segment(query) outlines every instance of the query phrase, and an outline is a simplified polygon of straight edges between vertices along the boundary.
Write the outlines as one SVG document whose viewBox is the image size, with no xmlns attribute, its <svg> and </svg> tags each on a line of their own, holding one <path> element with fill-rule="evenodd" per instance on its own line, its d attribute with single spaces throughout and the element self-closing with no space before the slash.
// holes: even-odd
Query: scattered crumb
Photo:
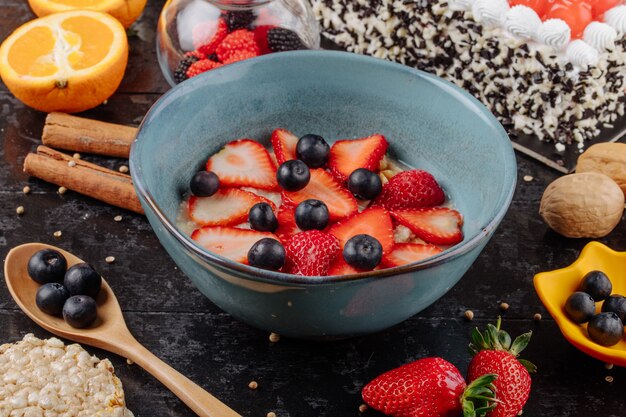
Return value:
<svg viewBox="0 0 626 417">
<path fill-rule="evenodd" d="M 62 186 L 60 188 L 59 186 L 58 193 L 61 195 L 65 194 L 67 192 L 67 188 Z"/>
<path fill-rule="evenodd" d="M 523 415 L 523 410 L 520 410 L 518 414 L 516 415 L 520 416 Z"/>
<path fill-rule="evenodd" d="M 107 256 L 105 259 L 106 262 L 109 263 L 113 263 L 115 261 L 115 257 L 113 256 Z"/>
<path fill-rule="evenodd" d="M 81 154 L 79 153 L 74 153 L 73 156 L 74 159 L 81 159 Z"/>
<path fill-rule="evenodd" d="M 122 221 L 123 217 L 120 215 L 118 215 L 114 217 L 114 221 L 117 222 L 118 222 Z"/>
<path fill-rule="evenodd" d="M 524 181 L 526 182 L 530 182 L 534 180 L 534 177 L 530 175 L 525 175 L 523 178 Z"/>
<path fill-rule="evenodd" d="M 102 103 L 103 105 L 107 105 L 108 103 L 108 99 L 105 99 Z"/>
<path fill-rule="evenodd" d="M 564 144 L 562 143 L 556 143 L 555 148 L 557 152 L 564 152 L 566 148 Z"/>
<path fill-rule="evenodd" d="M 16 209 L 16 213 L 19 215 L 20 215 L 24 214 L 25 210 L 26 209 L 22 206 L 18 206 Z"/>
<path fill-rule="evenodd" d="M 509 304 L 505 302 L 501 302 L 499 306 L 499 308 L 503 311 L 507 311 L 510 307 L 510 305 Z"/>
<path fill-rule="evenodd" d="M 270 342 L 275 343 L 279 341 L 280 339 L 280 335 L 272 332 L 269 336 L 269 338 Z"/>
<path fill-rule="evenodd" d="M 76 162 L 72 160 L 68 162 L 68 166 L 70 167 L 74 167 L 76 166 Z"/>
<path fill-rule="evenodd" d="M 276 417 L 276 413 L 272 412 L 268 412 L 266 417 Z"/>
<path fill-rule="evenodd" d="M 605 366 L 606 369 L 609 370 L 613 369 L 614 365 L 610 363 L 606 363 Z"/>
<path fill-rule="evenodd" d="M 248 385 L 249 388 L 253 390 L 256 390 L 258 388 L 258 384 L 255 380 L 251 381 Z"/>
<path fill-rule="evenodd" d="M 361 404 L 359 407 L 359 412 L 362 413 L 366 412 L 368 410 L 368 406 L 365 404 Z"/>
<path fill-rule="evenodd" d="M 28 186 L 23 187 L 23 190 L 22 190 L 24 194 L 29 194 L 31 192 L 31 188 Z"/>
<path fill-rule="evenodd" d="M 542 315 L 539 313 L 535 313 L 533 317 L 534 321 L 541 321 L 542 319 Z"/>
<path fill-rule="evenodd" d="M 606 382 L 611 383 L 615 380 L 614 379 L 612 376 L 606 376 L 605 379 Z"/>
<path fill-rule="evenodd" d="M 469 321 L 473 320 L 474 316 L 474 314 L 472 310 L 466 310 L 464 313 L 464 317 Z"/>
<path fill-rule="evenodd" d="M 58 230 L 53 233 L 53 236 L 56 238 L 61 238 L 62 234 L 62 231 Z"/>
<path fill-rule="evenodd" d="M 133 365 L 134 363 L 131 359 L 127 359 L 126 361 L 128 365 Z"/>
<path fill-rule="evenodd" d="M 293 306 L 293 302 L 292 301 L 288 301 L 287 304 L 288 307 L 292 307 Z"/>
<path fill-rule="evenodd" d="M 129 170 L 128 166 L 124 165 L 123 165 L 119 167 L 119 172 L 124 173 L 128 173 L 129 171 Z"/>
</svg>

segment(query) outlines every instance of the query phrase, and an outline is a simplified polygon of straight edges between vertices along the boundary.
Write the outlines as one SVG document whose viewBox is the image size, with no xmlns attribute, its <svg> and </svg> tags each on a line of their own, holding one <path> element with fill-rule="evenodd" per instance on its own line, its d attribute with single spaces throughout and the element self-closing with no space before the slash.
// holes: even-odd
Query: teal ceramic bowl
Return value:
<svg viewBox="0 0 626 417">
<path fill-rule="evenodd" d="M 452 84 L 434 76 L 397 64 L 344 52 L 316 51 L 299 51 L 269 55 L 231 65 L 200 75 L 173 88 L 152 107 L 141 125 L 131 153 L 130 166 L 136 189 L 148 219 L 163 246 L 180 268 L 209 299 L 222 309 L 252 326 L 292 337 L 313 339 L 346 337 L 380 331 L 413 316 L 437 300 L 459 281 L 483 249 L 509 207 L 516 182 L 516 163 L 510 140 L 497 121 L 478 101 Z M 176 227 L 177 212 L 192 175 L 203 166 L 208 156 L 233 139 L 249 137 L 267 144 L 271 130 L 283 126 L 297 134 L 316 133 L 330 140 L 360 137 L 379 131 L 389 139 L 391 155 L 411 166 L 425 169 L 433 173 L 465 218 L 463 242 L 430 259 L 406 266 L 343 277 L 300 277 L 253 268 L 205 251 Z"/>
</svg>

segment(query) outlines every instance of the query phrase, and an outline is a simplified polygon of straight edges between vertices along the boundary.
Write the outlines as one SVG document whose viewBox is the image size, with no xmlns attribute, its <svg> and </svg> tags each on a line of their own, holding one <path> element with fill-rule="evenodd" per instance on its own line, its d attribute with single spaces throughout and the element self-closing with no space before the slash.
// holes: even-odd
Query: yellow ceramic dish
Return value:
<svg viewBox="0 0 626 417">
<path fill-rule="evenodd" d="M 620 342 L 613 346 L 605 347 L 595 343 L 588 337 L 586 324 L 580 325 L 575 323 L 568 318 L 564 309 L 565 302 L 570 295 L 577 290 L 584 275 L 593 270 L 601 270 L 611 279 L 614 294 L 626 295 L 626 252 L 617 252 L 598 242 L 592 242 L 586 245 L 575 262 L 566 268 L 537 274 L 534 278 L 534 286 L 541 300 L 559 327 L 566 339 L 580 350 L 597 359 L 617 365 L 626 367 L 626 339 L 623 338 Z M 600 312 L 602 301 L 596 304 L 596 312 Z"/>
</svg>

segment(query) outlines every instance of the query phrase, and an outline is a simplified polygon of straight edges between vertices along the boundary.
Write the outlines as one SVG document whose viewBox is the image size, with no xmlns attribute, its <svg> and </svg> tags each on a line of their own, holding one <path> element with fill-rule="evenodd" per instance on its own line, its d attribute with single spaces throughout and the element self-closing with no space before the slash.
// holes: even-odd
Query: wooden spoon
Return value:
<svg viewBox="0 0 626 417">
<path fill-rule="evenodd" d="M 27 264 L 31 256 L 39 250 L 49 248 L 61 252 L 67 259 L 68 267 L 83 261 L 70 253 L 56 247 L 39 243 L 30 243 L 13 248 L 7 255 L 4 268 L 5 279 L 10 293 L 23 312 L 46 330 L 60 337 L 106 350 L 127 358 L 136 363 L 160 381 L 200 417 L 241 417 L 240 415 L 154 355 L 137 341 L 131 334 L 125 323 L 119 303 L 109 285 L 103 280 L 101 290 L 97 298 L 98 316 L 95 323 L 85 329 L 76 329 L 65 323 L 63 319 L 43 313 L 36 305 L 35 300 L 36 293 L 40 285 L 30 278 L 27 271 Z"/>
</svg>

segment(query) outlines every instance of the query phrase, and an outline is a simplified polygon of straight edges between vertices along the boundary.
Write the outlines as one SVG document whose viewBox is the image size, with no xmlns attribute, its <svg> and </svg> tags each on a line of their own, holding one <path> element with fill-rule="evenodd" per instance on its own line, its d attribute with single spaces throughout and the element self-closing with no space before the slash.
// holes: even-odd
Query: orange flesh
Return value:
<svg viewBox="0 0 626 417">
<path fill-rule="evenodd" d="M 70 64 L 73 69 L 78 70 L 90 67 L 100 62 L 105 58 L 109 51 L 109 47 L 113 42 L 114 36 L 111 30 L 103 23 L 94 19 L 83 17 L 75 17 L 64 20 L 61 26 L 65 30 L 77 35 L 81 40 L 80 52 L 73 52 L 68 58 Z"/>
<path fill-rule="evenodd" d="M 50 0 L 49 2 L 58 4 L 78 8 L 89 8 L 98 6 L 103 2 L 100 0 Z"/>
<path fill-rule="evenodd" d="M 46 59 L 46 56 L 50 56 L 54 48 L 55 40 L 51 30 L 46 27 L 35 27 L 24 36 L 18 39 L 12 46 L 8 54 L 8 61 L 12 68 L 18 73 L 23 75 L 40 76 L 46 76 L 51 75 L 57 72 L 57 68 L 52 59 Z M 36 60 L 31 59 L 38 56 Z"/>
</svg>

